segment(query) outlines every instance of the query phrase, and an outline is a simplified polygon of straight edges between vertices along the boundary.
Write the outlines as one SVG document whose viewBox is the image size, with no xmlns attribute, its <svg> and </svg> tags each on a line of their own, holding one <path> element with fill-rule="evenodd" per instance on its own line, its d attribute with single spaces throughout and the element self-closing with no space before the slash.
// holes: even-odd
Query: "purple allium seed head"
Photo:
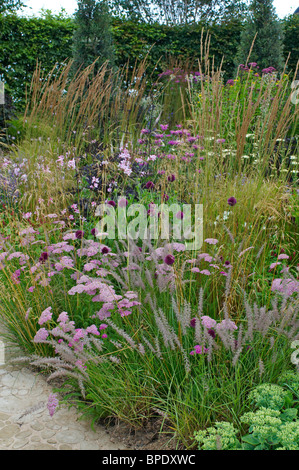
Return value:
<svg viewBox="0 0 299 470">
<path fill-rule="evenodd" d="M 168 254 L 164 259 L 164 263 L 170 266 L 174 264 L 175 260 L 175 258 L 172 254 Z"/>
<path fill-rule="evenodd" d="M 116 205 L 116 203 L 112 200 L 111 200 L 107 202 L 107 204 L 113 207 L 117 206 Z"/>
<path fill-rule="evenodd" d="M 81 230 L 77 230 L 75 233 L 76 240 L 77 239 L 82 239 L 84 236 L 84 232 Z"/>
<path fill-rule="evenodd" d="M 42 254 L 41 252 L 41 255 L 39 259 L 40 262 L 43 263 L 47 260 L 49 256 L 47 252 L 43 252 Z"/>
<path fill-rule="evenodd" d="M 196 318 L 195 317 L 191 319 L 190 323 L 190 327 L 195 328 L 196 322 Z"/>
<path fill-rule="evenodd" d="M 208 329 L 208 334 L 214 339 L 216 336 L 216 334 L 214 330 L 212 329 Z"/>
<path fill-rule="evenodd" d="M 105 246 L 101 249 L 101 253 L 104 254 L 110 253 L 109 252 L 109 248 Z"/>
<path fill-rule="evenodd" d="M 168 181 L 170 182 L 174 182 L 175 180 L 176 179 L 174 174 L 168 176 Z"/>
<path fill-rule="evenodd" d="M 230 197 L 227 201 L 228 205 L 233 206 L 237 203 L 237 201 L 235 197 Z"/>
<path fill-rule="evenodd" d="M 152 181 L 148 181 L 146 184 L 146 189 L 153 189 L 154 187 L 154 183 Z"/>
</svg>

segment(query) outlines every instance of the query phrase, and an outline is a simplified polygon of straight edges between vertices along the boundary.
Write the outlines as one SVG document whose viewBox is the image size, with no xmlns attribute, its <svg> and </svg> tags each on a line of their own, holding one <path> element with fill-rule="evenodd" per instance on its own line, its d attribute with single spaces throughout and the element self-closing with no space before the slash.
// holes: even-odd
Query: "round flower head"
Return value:
<svg viewBox="0 0 299 470">
<path fill-rule="evenodd" d="M 203 316 L 201 317 L 202 325 L 209 329 L 212 328 L 214 328 L 217 324 L 217 322 L 215 320 L 208 316 Z"/>
<path fill-rule="evenodd" d="M 112 200 L 111 200 L 107 202 L 107 204 L 112 206 L 113 207 L 117 206 L 116 205 L 116 203 Z"/>
<path fill-rule="evenodd" d="M 126 198 L 121 198 L 123 199 L 120 199 L 118 203 L 119 207 L 123 208 L 127 206 L 128 202 Z"/>
<path fill-rule="evenodd" d="M 171 265 L 173 265 L 175 261 L 175 257 L 173 255 L 169 254 L 164 258 L 164 263 L 170 266 Z"/>
<path fill-rule="evenodd" d="M 216 334 L 214 330 L 212 329 L 208 329 L 208 334 L 214 339 L 216 336 Z"/>
<path fill-rule="evenodd" d="M 148 181 L 146 184 L 146 189 L 150 189 L 154 188 L 154 183 L 152 181 Z"/>
<path fill-rule="evenodd" d="M 181 211 L 180 211 L 176 214 L 176 218 L 179 219 L 183 219 L 184 215 L 185 214 Z"/>
<path fill-rule="evenodd" d="M 43 263 L 48 259 L 48 254 L 47 252 L 43 252 L 42 254 L 41 252 L 41 255 L 39 259 L 40 262 Z"/>
<path fill-rule="evenodd" d="M 228 205 L 233 206 L 237 203 L 237 201 L 234 197 L 230 197 L 227 202 L 228 202 Z"/>
<path fill-rule="evenodd" d="M 170 182 L 174 182 L 175 180 L 176 179 L 174 174 L 168 176 L 168 181 Z"/>
<path fill-rule="evenodd" d="M 84 232 L 80 230 L 77 230 L 75 233 L 76 240 L 77 239 L 82 239 L 84 236 Z"/>
</svg>

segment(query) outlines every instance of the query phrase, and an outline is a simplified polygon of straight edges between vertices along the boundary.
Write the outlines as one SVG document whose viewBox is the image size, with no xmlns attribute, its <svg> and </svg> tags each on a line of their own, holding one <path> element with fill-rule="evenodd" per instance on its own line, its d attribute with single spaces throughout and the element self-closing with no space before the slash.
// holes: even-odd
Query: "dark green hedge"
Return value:
<svg viewBox="0 0 299 470">
<path fill-rule="evenodd" d="M 214 57 L 215 65 L 218 66 L 224 56 L 223 68 L 228 79 L 233 75 L 235 55 L 239 41 L 242 25 L 239 21 L 207 26 L 203 24 L 198 24 L 186 27 L 172 27 L 125 21 L 113 19 L 113 33 L 117 65 L 124 65 L 128 60 L 132 66 L 135 61 L 144 58 L 148 52 L 149 69 L 157 75 L 165 67 L 168 57 L 172 56 L 196 63 L 196 59 L 200 57 L 201 39 L 202 28 L 209 29 L 211 37 L 210 48 L 210 55 Z M 0 16 L 0 78 L 4 79 L 15 100 L 21 103 L 24 99 L 26 86 L 30 84 L 32 73 L 36 66 L 37 59 L 47 72 L 57 63 L 61 63 L 72 56 L 72 36 L 74 29 L 74 21 L 70 18 L 63 18 L 49 15 L 45 18 L 25 18 L 14 15 Z M 283 20 L 285 32 L 284 48 L 286 58 L 290 51 L 291 55 L 289 70 L 294 70 L 299 56 L 299 14 Z M 161 58 L 163 59 L 155 70 L 156 62 Z"/>
</svg>

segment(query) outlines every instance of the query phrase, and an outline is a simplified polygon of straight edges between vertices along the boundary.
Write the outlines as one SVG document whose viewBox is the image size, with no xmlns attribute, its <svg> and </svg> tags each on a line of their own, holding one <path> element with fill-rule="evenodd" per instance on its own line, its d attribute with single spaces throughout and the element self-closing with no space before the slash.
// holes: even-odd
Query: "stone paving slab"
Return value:
<svg viewBox="0 0 299 470">
<path fill-rule="evenodd" d="M 54 392 L 43 376 L 26 367 L 9 363 L 9 358 L 14 354 L 7 354 L 6 350 L 5 364 L 0 365 L 0 450 L 123 450 L 128 449 L 125 445 L 114 440 L 103 426 L 95 426 L 96 431 L 92 430 L 89 422 L 79 419 L 75 408 L 70 409 L 66 406 L 60 406 L 51 418 L 47 406 L 49 394 Z M 0 341 L 4 339 L 0 336 Z"/>
</svg>

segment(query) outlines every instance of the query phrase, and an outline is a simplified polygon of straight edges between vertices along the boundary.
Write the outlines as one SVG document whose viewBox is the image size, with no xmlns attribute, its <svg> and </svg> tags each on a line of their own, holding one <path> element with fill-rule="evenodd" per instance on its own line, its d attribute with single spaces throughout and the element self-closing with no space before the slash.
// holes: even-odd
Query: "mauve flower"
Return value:
<svg viewBox="0 0 299 470">
<path fill-rule="evenodd" d="M 214 328 L 217 324 L 217 322 L 215 320 L 208 316 L 203 316 L 201 317 L 202 325 L 205 326 L 207 328 Z"/>
<path fill-rule="evenodd" d="M 286 254 L 281 253 L 278 257 L 278 260 L 283 259 L 289 259 L 289 256 Z"/>
<path fill-rule="evenodd" d="M 281 262 L 275 262 L 271 264 L 269 268 L 271 270 L 277 266 L 281 264 Z"/>
<path fill-rule="evenodd" d="M 75 238 L 78 239 L 82 239 L 84 236 L 84 232 L 81 230 L 77 230 L 75 233 Z"/>
<path fill-rule="evenodd" d="M 230 197 L 227 201 L 228 205 L 233 206 L 237 203 L 237 199 L 236 201 L 235 197 Z"/>
<path fill-rule="evenodd" d="M 195 345 L 194 348 L 194 350 L 190 352 L 190 355 L 199 354 L 207 353 L 208 351 L 208 349 L 199 345 Z"/>
<path fill-rule="evenodd" d="M 175 257 L 171 254 L 168 254 L 164 259 L 164 263 L 170 266 L 171 265 L 173 265 L 175 261 Z"/>
<path fill-rule="evenodd" d="M 51 307 L 49 307 L 42 312 L 40 317 L 38 321 L 38 324 L 41 325 L 49 321 L 51 321 L 52 317 Z"/>
<path fill-rule="evenodd" d="M 38 330 L 33 340 L 35 343 L 39 343 L 44 342 L 47 338 L 49 334 L 48 331 L 44 328 L 42 328 Z"/>
<path fill-rule="evenodd" d="M 216 329 L 217 330 L 225 330 L 232 331 L 237 330 L 238 327 L 237 326 L 232 320 L 228 319 L 223 319 L 221 323 L 217 324 Z"/>
<path fill-rule="evenodd" d="M 162 200 L 164 201 L 168 201 L 169 200 L 169 196 L 167 194 L 163 194 L 162 196 Z"/>
<path fill-rule="evenodd" d="M 113 207 L 117 206 L 116 205 L 116 203 L 112 200 L 111 200 L 107 202 L 107 204 Z"/>
<path fill-rule="evenodd" d="M 181 211 L 180 211 L 176 214 L 176 218 L 179 219 L 183 219 L 184 215 L 185 214 Z"/>
<path fill-rule="evenodd" d="M 209 238 L 204 240 L 206 243 L 214 245 L 218 243 L 218 240 L 216 239 Z"/>
<path fill-rule="evenodd" d="M 127 206 L 128 202 L 126 198 L 123 198 L 119 200 L 118 203 L 119 207 L 120 207 L 122 208 Z"/>
<path fill-rule="evenodd" d="M 54 415 L 56 409 L 59 404 L 59 402 L 56 394 L 50 394 L 48 400 L 47 408 L 48 408 L 49 413 L 51 417 Z"/>
</svg>

